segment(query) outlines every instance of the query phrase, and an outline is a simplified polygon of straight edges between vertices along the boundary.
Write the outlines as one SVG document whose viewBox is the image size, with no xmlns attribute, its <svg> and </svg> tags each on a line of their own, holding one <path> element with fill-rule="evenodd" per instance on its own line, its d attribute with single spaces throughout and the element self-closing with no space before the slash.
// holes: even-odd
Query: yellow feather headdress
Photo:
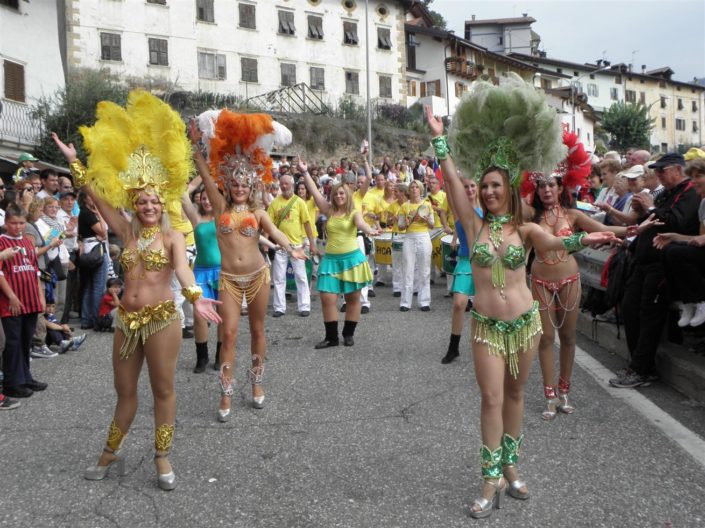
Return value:
<svg viewBox="0 0 705 528">
<path fill-rule="evenodd" d="M 141 192 L 158 195 L 162 203 L 178 202 L 186 188 L 193 166 L 190 142 L 187 138 L 185 124 L 178 113 L 161 100 L 141 89 L 130 92 L 125 109 L 107 100 L 97 105 L 97 122 L 91 127 L 80 127 L 88 157 L 88 167 L 86 173 L 86 182 L 104 199 L 113 206 L 134 210 L 134 202 Z"/>
</svg>

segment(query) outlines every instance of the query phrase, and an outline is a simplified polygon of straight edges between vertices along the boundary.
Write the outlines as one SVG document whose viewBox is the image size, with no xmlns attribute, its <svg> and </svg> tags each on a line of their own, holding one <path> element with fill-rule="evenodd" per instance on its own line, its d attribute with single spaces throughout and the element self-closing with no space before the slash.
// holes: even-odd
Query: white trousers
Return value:
<svg viewBox="0 0 705 528">
<path fill-rule="evenodd" d="M 418 304 L 420 307 L 429 306 L 431 301 L 430 282 L 432 247 L 431 239 L 428 233 L 407 233 L 404 240 L 403 249 L 403 285 L 400 306 L 410 308 L 412 303 L 415 279 L 415 269 L 418 268 Z"/>
<path fill-rule="evenodd" d="M 305 261 L 289 257 L 285 251 L 277 250 L 272 265 L 273 301 L 273 311 L 286 313 L 286 271 L 288 262 L 290 259 L 294 274 L 297 291 L 297 301 L 298 311 L 310 311 L 310 291 L 306 272 Z"/>
<path fill-rule="evenodd" d="M 392 280 L 393 292 L 401 292 L 403 284 L 403 249 L 397 250 L 393 248 L 392 251 Z"/>
</svg>

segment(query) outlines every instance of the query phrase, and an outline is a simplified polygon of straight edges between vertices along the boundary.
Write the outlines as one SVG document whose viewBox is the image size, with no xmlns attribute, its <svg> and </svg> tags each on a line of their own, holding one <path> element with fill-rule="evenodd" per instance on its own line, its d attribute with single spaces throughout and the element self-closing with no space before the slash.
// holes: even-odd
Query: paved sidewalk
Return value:
<svg viewBox="0 0 705 528">
<path fill-rule="evenodd" d="M 72 527 L 436 527 L 477 526 L 663 527 L 668 520 L 676 527 L 705 526 L 705 468 L 651 421 L 576 365 L 573 381 L 576 414 L 542 422 L 543 398 L 538 363 L 534 367 L 526 395 L 525 446 L 519 467 L 533 494 L 529 501 L 506 500 L 504 508 L 485 521 L 470 520 L 467 513 L 479 489 L 479 396 L 470 359 L 467 329 L 460 359 L 447 367 L 439 364 L 448 343 L 451 300 L 443 298 L 444 284 L 433 287 L 432 311 L 400 313 L 390 288 L 377 288 L 371 314 L 361 316 L 354 346 L 315 351 L 312 346 L 324 336 L 319 302 L 315 300 L 310 318 L 299 318 L 291 302 L 286 317 L 266 319 L 269 348 L 265 378 L 266 408 L 258 411 L 250 408 L 250 389 L 245 383 L 249 338 L 245 319 L 238 345 L 239 355 L 232 421 L 221 425 L 215 418 L 218 396 L 215 371 L 192 374 L 195 355 L 193 341 L 183 345 L 177 373 L 178 420 L 172 457 L 178 489 L 166 493 L 157 488 L 153 462 L 151 400 L 146 374 L 140 380 L 140 408 L 124 447 L 129 475 L 93 483 L 82 479 L 82 469 L 95 463 L 104 442 L 114 403 L 109 357 L 111 334 L 92 334 L 79 351 L 31 363 L 37 378 L 50 384 L 49 389 L 24 401 L 20 409 L 0 414 L 0 459 L 1 465 L 0 526 Z M 676 413 L 682 398 L 668 389 L 660 389 Z M 705 423 L 705 409 L 689 407 L 686 418 Z M 649 388 L 633 393 L 649 395 Z"/>
</svg>

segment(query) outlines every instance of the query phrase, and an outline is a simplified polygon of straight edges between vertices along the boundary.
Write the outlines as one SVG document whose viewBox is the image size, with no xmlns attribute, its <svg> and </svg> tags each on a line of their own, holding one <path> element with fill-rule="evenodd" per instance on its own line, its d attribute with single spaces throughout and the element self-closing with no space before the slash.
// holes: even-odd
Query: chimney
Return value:
<svg viewBox="0 0 705 528">
<path fill-rule="evenodd" d="M 522 15 L 524 18 L 528 17 L 528 13 L 522 13 Z"/>
<path fill-rule="evenodd" d="M 471 18 L 473 22 L 476 18 L 476 15 L 474 14 L 472 14 Z"/>
<path fill-rule="evenodd" d="M 646 65 L 644 64 L 641 65 L 642 74 L 644 74 L 646 70 Z"/>
</svg>

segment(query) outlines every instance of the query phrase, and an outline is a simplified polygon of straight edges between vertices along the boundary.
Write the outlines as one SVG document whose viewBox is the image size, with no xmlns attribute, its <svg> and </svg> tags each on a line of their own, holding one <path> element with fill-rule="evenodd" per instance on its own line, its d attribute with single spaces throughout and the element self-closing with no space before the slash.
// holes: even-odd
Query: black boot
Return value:
<svg viewBox="0 0 705 528">
<path fill-rule="evenodd" d="M 356 321 L 351 321 L 345 320 L 344 327 L 342 332 L 344 344 L 344 346 L 354 346 L 354 341 L 353 337 L 357 323 Z"/>
<path fill-rule="evenodd" d="M 320 349 L 337 346 L 339 345 L 338 330 L 337 331 L 338 324 L 337 320 L 333 321 L 324 322 L 326 332 L 326 336 L 324 340 L 316 344 L 314 348 L 316 349 Z"/>
<path fill-rule="evenodd" d="M 213 367 L 214 370 L 219 371 L 221 366 L 220 357 L 220 352 L 222 343 L 218 340 L 216 348 L 216 352 Z"/>
<path fill-rule="evenodd" d="M 200 343 L 196 343 L 196 347 L 197 361 L 195 366 L 193 370 L 194 373 L 201 373 L 205 371 L 206 366 L 208 363 L 208 345 L 207 341 Z"/>
<path fill-rule="evenodd" d="M 450 363 L 456 359 L 459 355 L 459 349 L 460 335 L 455 334 L 451 334 L 449 346 L 446 355 L 442 358 L 441 363 L 446 364 Z"/>
</svg>

